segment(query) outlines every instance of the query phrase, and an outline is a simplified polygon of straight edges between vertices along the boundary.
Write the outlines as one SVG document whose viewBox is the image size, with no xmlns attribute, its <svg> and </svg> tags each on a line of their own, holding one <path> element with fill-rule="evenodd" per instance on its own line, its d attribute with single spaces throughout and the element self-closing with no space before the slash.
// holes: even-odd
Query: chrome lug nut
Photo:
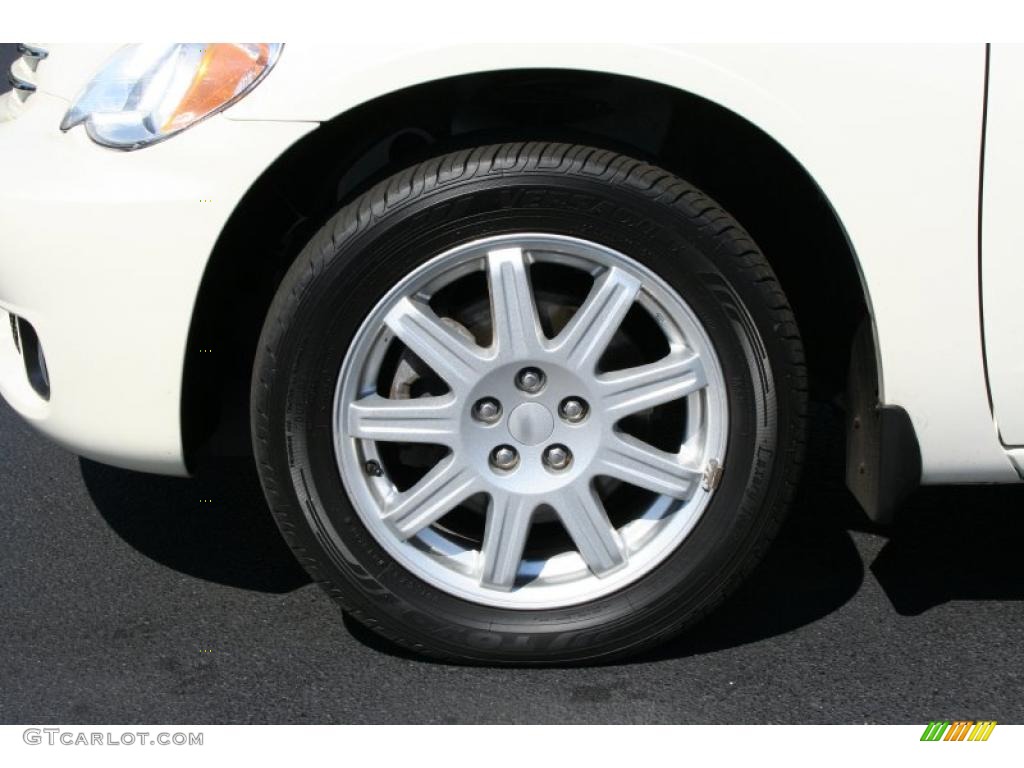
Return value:
<svg viewBox="0 0 1024 768">
<path fill-rule="evenodd" d="M 501 403 L 494 398 L 486 397 L 480 399 L 474 404 L 472 412 L 474 418 L 478 421 L 485 423 L 492 424 L 498 421 L 502 412 Z"/>
<path fill-rule="evenodd" d="M 540 391 L 544 386 L 546 378 L 544 374 L 540 369 L 532 367 L 521 369 L 516 377 L 516 386 L 521 390 L 530 394 L 534 394 Z"/>
<path fill-rule="evenodd" d="M 543 461 L 546 467 L 553 470 L 560 471 L 566 469 L 572 461 L 572 455 L 570 451 L 565 445 L 555 444 L 545 448 L 543 455 Z"/>
<path fill-rule="evenodd" d="M 570 397 L 565 399 L 560 403 L 559 410 L 560 416 L 565 420 L 571 423 L 578 423 L 584 420 L 588 411 L 588 407 L 585 401 L 580 398 Z"/>
<path fill-rule="evenodd" d="M 518 464 L 519 458 L 518 452 L 512 446 L 506 445 L 500 445 L 491 452 L 490 461 L 493 468 L 504 471 L 508 471 L 514 468 Z"/>
</svg>

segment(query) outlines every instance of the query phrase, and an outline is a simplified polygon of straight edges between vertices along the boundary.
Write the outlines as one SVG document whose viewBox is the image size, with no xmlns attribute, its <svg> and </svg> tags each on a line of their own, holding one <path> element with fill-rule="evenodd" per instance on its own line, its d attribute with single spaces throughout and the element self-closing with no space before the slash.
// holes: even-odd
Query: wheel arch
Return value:
<svg viewBox="0 0 1024 768">
<path fill-rule="evenodd" d="M 828 397 L 844 390 L 851 347 L 857 328 L 867 317 L 878 349 L 869 296 L 855 251 L 837 212 L 807 168 L 766 129 L 720 102 L 661 81 L 608 72 L 561 69 L 503 69 L 449 77 L 404 87 L 363 102 L 326 121 L 287 150 L 251 185 L 226 223 L 208 261 L 195 305 L 184 367 L 181 411 L 184 452 L 190 467 L 205 453 L 234 454 L 249 451 L 247 391 L 259 332 L 278 283 L 300 249 L 330 215 L 379 180 L 418 161 L 464 147 L 504 141 L 545 140 L 584 143 L 623 152 L 657 164 L 695 184 L 717 200 L 749 230 L 777 272 L 805 336 L 813 396 Z M 223 351 L 219 356 L 200 355 L 192 350 L 214 347 Z M 755 93 L 752 104 L 767 98 Z"/>
</svg>

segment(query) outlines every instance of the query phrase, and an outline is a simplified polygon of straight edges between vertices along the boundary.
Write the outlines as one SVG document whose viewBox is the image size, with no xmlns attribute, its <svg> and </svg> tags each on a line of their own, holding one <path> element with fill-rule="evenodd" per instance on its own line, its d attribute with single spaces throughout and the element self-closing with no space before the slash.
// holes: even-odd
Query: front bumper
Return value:
<svg viewBox="0 0 1024 768">
<path fill-rule="evenodd" d="M 246 190 L 277 156 L 313 127 L 313 123 L 231 121 L 222 115 L 208 120 L 169 141 L 134 152 L 119 152 L 98 147 L 79 128 L 62 134 L 57 127 L 68 104 L 58 97 L 36 92 L 17 117 L 0 125 L 0 394 L 35 427 L 70 450 L 102 462 L 133 469 L 168 474 L 186 473 L 181 434 L 182 373 L 193 307 L 206 264 L 222 228 Z M 44 351 L 50 383 L 50 399 L 44 400 L 28 383 L 25 367 L 8 326 L 8 314 L 15 314 L 33 325 Z"/>
</svg>

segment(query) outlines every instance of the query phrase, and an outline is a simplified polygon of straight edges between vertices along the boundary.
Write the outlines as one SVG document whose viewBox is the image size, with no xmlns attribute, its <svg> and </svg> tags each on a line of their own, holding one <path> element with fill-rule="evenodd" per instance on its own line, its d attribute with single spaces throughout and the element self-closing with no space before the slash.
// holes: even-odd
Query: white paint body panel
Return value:
<svg viewBox="0 0 1024 768">
<path fill-rule="evenodd" d="M 0 335 L 0 394 L 38 429 L 75 452 L 103 462 L 159 473 L 184 474 L 180 421 L 183 361 L 193 306 L 208 256 L 228 216 L 253 180 L 285 148 L 314 126 L 300 123 L 241 124 L 221 118 L 210 119 L 176 141 L 156 145 L 143 152 L 123 153 L 98 148 L 80 131 L 63 134 L 57 128 L 68 102 L 36 93 L 17 119 L 0 124 L 0 167 L 4 172 L 0 194 L 0 310 L 24 316 L 36 328 L 46 355 L 52 390 L 49 402 L 41 401 L 29 387 L 6 323 Z"/>
<path fill-rule="evenodd" d="M 984 75 L 984 46 L 794 46 L 480 45 L 403 49 L 345 43 L 336 47 L 290 44 L 264 83 L 224 114 L 155 147 L 121 155 L 92 146 L 80 131 L 59 135 L 56 111 L 0 125 L 0 161 L 11 176 L 43 176 L 35 191 L 0 189 L 0 308 L 13 302 L 44 323 L 39 332 L 49 357 L 52 343 L 76 361 L 72 380 L 54 364 L 54 412 L 61 381 L 73 381 L 77 409 L 95 411 L 72 420 L 52 413 L 36 423 L 77 450 L 87 452 L 93 441 L 122 446 L 117 452 L 91 451 L 107 461 L 165 471 L 180 462 L 180 440 L 175 444 L 183 353 L 192 302 L 217 232 L 248 185 L 277 154 L 312 127 L 380 95 L 437 78 L 485 70 L 555 67 L 612 72 L 652 80 L 708 98 L 753 122 L 780 143 L 808 170 L 835 209 L 857 254 L 873 315 L 883 374 L 881 400 L 907 409 L 921 444 L 924 482 L 1012 482 L 1020 479 L 996 433 L 988 402 L 980 329 L 977 263 L 977 209 Z M 69 100 L 113 46 L 57 46 L 38 72 L 41 90 Z M 95 355 L 81 313 L 100 306 L 105 325 L 122 348 Z M 147 392 L 124 393 L 125 377 L 138 379 L 141 349 Z M 27 253 L 46 253 L 45 266 L 25 268 Z M 216 198 L 214 206 L 190 205 L 191 196 Z M 10 270 L 17 272 L 18 291 L 6 290 Z M 102 368 L 87 375 L 86 357 Z M 72 177 L 70 185 L 53 184 L 63 174 Z M 131 320 L 115 328 L 114 317 Z"/>
<path fill-rule="evenodd" d="M 982 275 L 984 315 L 984 332 L 993 406 L 1001 440 L 1007 445 L 1024 446 L 1024 310 L 1021 293 L 1024 288 L 1024 245 L 1021 222 L 1024 211 L 1024 46 L 996 46 L 992 50 L 989 92 L 984 193 Z"/>
</svg>

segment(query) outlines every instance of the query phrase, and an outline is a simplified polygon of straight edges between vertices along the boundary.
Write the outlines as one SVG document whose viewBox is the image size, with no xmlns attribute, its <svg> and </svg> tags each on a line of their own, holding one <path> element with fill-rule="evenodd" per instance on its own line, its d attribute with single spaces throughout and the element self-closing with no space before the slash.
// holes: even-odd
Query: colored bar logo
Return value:
<svg viewBox="0 0 1024 768">
<path fill-rule="evenodd" d="M 987 741 L 997 723 L 996 721 L 955 721 L 951 723 L 947 721 L 930 721 L 920 739 L 922 741 Z"/>
</svg>

